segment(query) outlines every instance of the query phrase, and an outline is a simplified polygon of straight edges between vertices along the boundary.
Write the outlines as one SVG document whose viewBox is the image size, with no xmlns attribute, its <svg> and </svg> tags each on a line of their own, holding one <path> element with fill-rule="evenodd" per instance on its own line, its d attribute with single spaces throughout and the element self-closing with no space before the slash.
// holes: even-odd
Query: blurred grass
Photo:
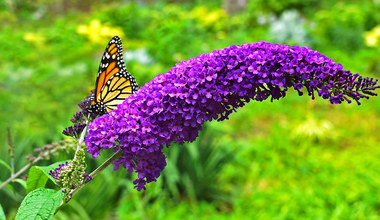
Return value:
<svg viewBox="0 0 380 220">
<path fill-rule="evenodd" d="M 249 1 L 244 10 L 230 15 L 222 7 L 221 1 L 158 2 L 154 4 L 143 4 L 103 1 L 12 1 L 0 2 L 0 122 L 0 159 L 8 162 L 5 129 L 10 126 L 17 146 L 15 163 L 17 170 L 26 164 L 23 156 L 52 141 L 63 139 L 61 132 L 77 109 L 76 105 L 93 88 L 100 57 L 111 35 L 120 29 L 123 33 L 124 52 L 132 54 L 125 64 L 141 86 L 159 73 L 165 72 L 179 61 L 231 45 L 262 40 L 308 46 L 326 55 L 353 72 L 379 78 L 380 68 L 380 46 L 368 46 L 363 35 L 380 24 L 380 4 L 373 1 L 269 1 L 259 0 Z M 196 142 L 167 149 L 168 165 L 157 182 L 149 184 L 144 192 L 133 190 L 132 175 L 124 171 L 113 172 L 109 167 L 57 215 L 55 219 L 211 219 L 380 219 L 379 125 L 380 103 L 376 97 L 363 101 L 362 106 L 343 104 L 336 107 L 320 99 L 314 100 L 290 91 L 285 98 L 272 103 L 268 101 L 249 103 L 226 121 L 208 123 Z M 14 191 L 7 189 L 0 191 L 0 201 L 9 219 L 13 216 L 26 192 L 14 182 Z M 107 152 L 97 161 L 89 159 L 88 170 L 92 170 L 108 156 Z M 1 167 L 0 180 L 4 181 L 11 174 Z M 295 24 L 285 29 L 272 28 L 275 23 L 284 26 L 288 22 Z M 82 35 L 77 31 L 81 25 L 91 30 Z M 100 28 L 90 29 L 93 21 L 99 21 Z M 70 156 L 63 154 L 51 160 L 66 159 Z M 303 37 L 295 37 L 293 33 L 304 33 Z M 109 31 L 100 32 L 101 26 Z M 47 164 L 52 161 L 45 161 L 40 164 Z"/>
</svg>

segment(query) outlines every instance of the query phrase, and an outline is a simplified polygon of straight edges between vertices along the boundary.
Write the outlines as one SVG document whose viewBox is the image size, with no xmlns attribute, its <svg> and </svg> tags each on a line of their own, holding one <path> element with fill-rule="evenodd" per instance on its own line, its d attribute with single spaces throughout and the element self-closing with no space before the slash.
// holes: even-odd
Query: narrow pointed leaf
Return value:
<svg viewBox="0 0 380 220">
<path fill-rule="evenodd" d="M 12 170 L 10 166 L 4 161 L 0 159 L 0 164 L 7 168 L 11 173 L 12 171 Z"/>
<path fill-rule="evenodd" d="M 17 182 L 18 183 L 25 189 L 27 188 L 26 181 L 22 179 L 18 178 L 17 178 L 13 180 L 13 182 Z"/>
</svg>

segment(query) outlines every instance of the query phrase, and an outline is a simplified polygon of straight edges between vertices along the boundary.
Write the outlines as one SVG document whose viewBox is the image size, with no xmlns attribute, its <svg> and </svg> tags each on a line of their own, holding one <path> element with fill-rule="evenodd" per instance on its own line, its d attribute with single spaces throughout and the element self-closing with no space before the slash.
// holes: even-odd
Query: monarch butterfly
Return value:
<svg viewBox="0 0 380 220">
<path fill-rule="evenodd" d="M 123 58 L 122 44 L 120 38 L 116 35 L 109 42 L 105 50 L 100 63 L 94 91 L 88 102 L 88 112 L 98 115 L 103 115 L 116 108 L 118 104 L 121 104 L 124 100 L 138 89 L 138 86 L 134 77 L 126 70 Z"/>
</svg>

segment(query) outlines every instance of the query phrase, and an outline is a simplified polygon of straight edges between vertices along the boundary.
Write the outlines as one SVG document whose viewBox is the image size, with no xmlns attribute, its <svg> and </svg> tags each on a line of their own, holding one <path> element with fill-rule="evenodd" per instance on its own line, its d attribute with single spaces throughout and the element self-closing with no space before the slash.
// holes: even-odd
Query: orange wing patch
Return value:
<svg viewBox="0 0 380 220">
<path fill-rule="evenodd" d="M 112 62 L 107 68 L 106 71 L 106 75 L 105 82 L 106 82 L 114 75 L 120 71 L 120 69 L 116 67 L 114 66 L 116 66 L 116 62 Z"/>
<path fill-rule="evenodd" d="M 111 51 L 113 49 L 116 47 L 117 50 L 116 43 L 115 45 L 114 43 L 110 45 L 108 49 L 108 52 L 112 54 Z"/>
<path fill-rule="evenodd" d="M 108 75 L 111 70 L 114 69 L 115 65 L 116 67 L 116 62 L 113 62 L 109 64 L 106 70 L 106 74 Z"/>
<path fill-rule="evenodd" d="M 117 48 L 114 48 L 111 52 L 110 50 L 110 54 L 113 55 L 117 52 Z"/>
<path fill-rule="evenodd" d="M 96 96 L 97 100 L 99 100 L 98 98 L 100 97 L 98 97 L 100 94 L 100 92 L 104 84 L 105 74 L 106 76 L 105 72 L 102 72 L 99 77 L 98 80 L 97 90 L 96 93 L 95 98 Z"/>
<path fill-rule="evenodd" d="M 113 75 L 117 73 L 118 71 L 119 73 L 119 68 L 115 68 L 108 74 L 112 76 Z"/>
</svg>

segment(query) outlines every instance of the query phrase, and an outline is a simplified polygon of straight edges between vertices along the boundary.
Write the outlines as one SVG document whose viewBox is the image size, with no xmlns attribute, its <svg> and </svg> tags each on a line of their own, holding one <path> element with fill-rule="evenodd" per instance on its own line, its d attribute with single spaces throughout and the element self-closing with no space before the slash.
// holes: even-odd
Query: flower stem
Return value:
<svg viewBox="0 0 380 220">
<path fill-rule="evenodd" d="M 89 124 L 89 120 L 86 120 L 86 125 L 82 132 L 77 144 L 77 147 L 75 155 L 76 156 L 78 151 L 80 150 L 82 145 L 84 141 L 85 135 L 86 135 Z"/>
<path fill-rule="evenodd" d="M 122 155 L 122 151 L 120 148 L 118 151 L 109 158 L 102 164 L 97 168 L 90 174 L 91 178 L 93 179 L 101 172 L 107 167 L 114 161 L 119 157 Z M 55 213 L 56 213 L 67 203 L 74 197 L 74 195 L 78 193 L 85 185 L 89 183 L 90 182 L 84 182 L 72 191 L 71 194 L 70 198 L 67 200 L 62 200 L 61 204 L 60 205 L 56 210 Z M 81 134 L 77 144 L 77 148 L 76 152 L 78 152 L 81 148 L 82 150 L 81 145 L 83 144 L 85 136 L 86 135 L 89 124 L 89 120 L 87 120 L 86 123 L 86 125 Z M 76 157 L 77 153 L 76 153 L 74 158 Z"/>
<path fill-rule="evenodd" d="M 25 166 L 16 173 L 14 174 L 0 185 L 0 189 L 1 189 L 9 183 L 11 182 L 19 176 L 24 172 L 27 170 L 37 162 L 43 158 L 40 156 L 37 157 L 37 158 L 30 163 Z"/>
<path fill-rule="evenodd" d="M 95 170 L 89 175 L 93 178 L 91 179 L 93 179 L 101 172 L 107 167 L 120 156 L 122 155 L 122 151 L 120 148 L 119 150 L 102 164 Z M 58 208 L 56 209 L 55 214 L 67 203 L 71 200 L 74 195 L 78 193 L 84 186 L 91 182 L 91 181 L 82 184 L 72 191 L 70 200 L 66 200 L 68 201 L 63 200 Z"/>
<path fill-rule="evenodd" d="M 102 164 L 89 175 L 93 178 L 91 179 L 93 179 L 101 172 L 107 167 L 120 156 L 122 155 L 122 150 L 119 150 L 114 154 Z M 81 185 L 74 190 L 73 190 L 72 194 L 72 198 L 80 189 L 82 189 L 88 182 Z"/>
<path fill-rule="evenodd" d="M 5 181 L 1 184 L 0 185 L 0 189 L 1 189 L 8 184 L 18 177 L 30 168 L 39 161 L 43 159 L 46 159 L 46 153 L 48 152 L 40 152 L 38 156 L 36 157 L 29 155 L 27 155 L 34 159 L 26 159 L 30 162 L 28 164 L 15 173 L 16 172 L 12 171 L 11 176 Z M 56 151 L 61 150 L 60 148 L 56 147 L 55 148 L 50 150 L 48 153 L 49 154 L 54 154 Z M 69 142 L 65 141 L 61 141 L 60 140 L 59 145 L 64 145 L 67 150 L 68 145 L 66 144 Z M 45 145 L 45 146 L 41 148 L 41 149 L 46 147 L 50 145 L 50 146 L 55 144 L 53 143 L 51 144 Z M 12 167 L 12 170 L 14 170 L 14 164 Z M 14 147 L 13 142 L 9 142 L 13 145 Z"/>
<path fill-rule="evenodd" d="M 14 153 L 15 149 L 15 145 L 14 145 L 11 133 L 10 127 L 7 127 L 7 131 L 8 141 L 9 148 L 8 152 L 11 159 L 11 177 L 13 177 L 15 172 L 14 171 L 14 157 L 15 157 Z"/>
</svg>

